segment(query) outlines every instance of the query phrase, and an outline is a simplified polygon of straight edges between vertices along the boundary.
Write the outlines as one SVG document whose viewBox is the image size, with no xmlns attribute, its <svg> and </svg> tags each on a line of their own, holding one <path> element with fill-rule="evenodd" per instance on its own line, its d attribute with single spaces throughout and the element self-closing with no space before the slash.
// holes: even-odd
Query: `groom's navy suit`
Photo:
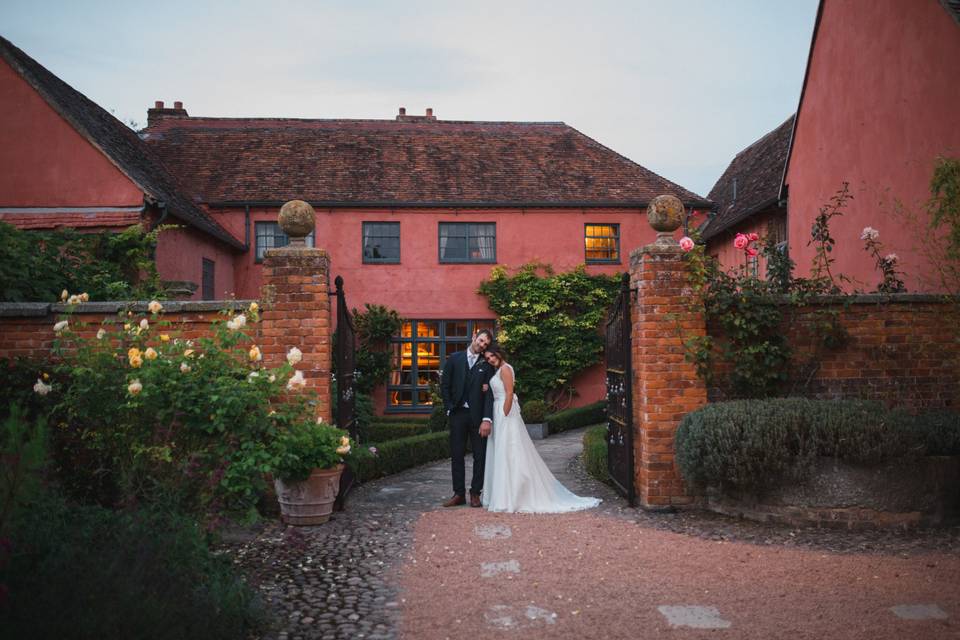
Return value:
<svg viewBox="0 0 960 640">
<path fill-rule="evenodd" d="M 454 494 L 465 496 L 465 469 L 464 458 L 467 438 L 469 437 L 473 452 L 473 471 L 470 492 L 478 496 L 483 488 L 485 458 L 487 439 L 479 436 L 479 427 L 484 418 L 493 420 L 493 395 L 489 388 L 489 381 L 496 371 L 479 355 L 474 366 L 470 369 L 466 350 L 450 355 L 443 366 L 440 388 L 442 399 L 449 417 L 453 483 Z"/>
</svg>

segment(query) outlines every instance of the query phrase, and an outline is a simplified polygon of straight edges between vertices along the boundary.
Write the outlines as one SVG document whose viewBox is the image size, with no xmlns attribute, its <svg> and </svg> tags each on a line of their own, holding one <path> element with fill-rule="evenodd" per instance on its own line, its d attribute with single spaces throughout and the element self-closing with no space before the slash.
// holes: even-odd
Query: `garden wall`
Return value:
<svg viewBox="0 0 960 640">
<path fill-rule="evenodd" d="M 53 326 L 68 310 L 67 305 L 42 303 L 0 303 L 0 358 L 24 357 L 30 359 L 45 359 L 49 356 L 54 338 Z M 210 323 L 223 316 L 218 316 L 219 311 L 228 308 L 244 309 L 249 305 L 249 301 L 228 300 L 195 302 L 164 301 L 163 320 L 171 323 L 170 333 L 184 339 L 195 339 L 209 334 Z M 128 310 L 134 313 L 146 313 L 146 303 L 120 302 L 93 302 L 74 306 L 69 318 L 72 330 L 85 337 L 93 337 L 104 321 L 120 324 L 119 311 Z M 260 325 L 249 325 L 253 336 L 257 336 Z"/>
<path fill-rule="evenodd" d="M 913 294 L 873 295 L 857 295 L 849 298 L 823 297 L 810 306 L 784 310 L 783 331 L 793 352 L 793 361 L 783 394 L 825 399 L 856 398 L 880 401 L 888 406 L 899 406 L 915 410 L 935 408 L 960 408 L 960 303 L 940 296 Z M 844 331 L 839 334 L 822 327 L 833 316 Z M 724 400 L 722 389 L 715 387 L 710 389 L 710 401 Z M 824 337 L 839 335 L 843 338 L 838 345 L 824 346 Z M 711 323 L 707 333 L 722 341 L 722 331 Z M 727 367 L 720 362 L 715 370 L 721 377 Z"/>
</svg>

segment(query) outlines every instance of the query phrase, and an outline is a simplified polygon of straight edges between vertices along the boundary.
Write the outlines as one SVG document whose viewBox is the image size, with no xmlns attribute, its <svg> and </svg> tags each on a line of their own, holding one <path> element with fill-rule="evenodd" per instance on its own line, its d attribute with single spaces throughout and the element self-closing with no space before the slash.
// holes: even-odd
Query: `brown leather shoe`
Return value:
<svg viewBox="0 0 960 640">
<path fill-rule="evenodd" d="M 471 493 L 470 496 L 470 507 L 478 508 L 482 506 L 480 495 Z"/>
<path fill-rule="evenodd" d="M 442 505 L 444 507 L 452 507 L 462 505 L 466 503 L 464 496 L 456 494 Z"/>
</svg>

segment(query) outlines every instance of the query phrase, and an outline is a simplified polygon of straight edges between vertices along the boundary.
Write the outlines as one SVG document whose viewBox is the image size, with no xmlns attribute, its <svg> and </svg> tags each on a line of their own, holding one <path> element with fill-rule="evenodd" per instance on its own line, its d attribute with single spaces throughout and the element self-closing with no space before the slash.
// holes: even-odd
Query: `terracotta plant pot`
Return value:
<svg viewBox="0 0 960 640">
<path fill-rule="evenodd" d="M 315 469 L 306 480 L 288 483 L 276 478 L 274 482 L 280 508 L 282 521 L 288 524 L 301 526 L 321 524 L 329 520 L 339 490 L 340 478 L 344 468 L 342 463 L 333 468 L 327 469 Z"/>
</svg>

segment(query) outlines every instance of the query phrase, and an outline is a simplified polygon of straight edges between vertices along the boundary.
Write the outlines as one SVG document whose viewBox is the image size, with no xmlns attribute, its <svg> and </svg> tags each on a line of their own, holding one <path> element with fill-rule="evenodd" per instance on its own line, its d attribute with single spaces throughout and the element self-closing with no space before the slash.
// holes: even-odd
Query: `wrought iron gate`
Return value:
<svg viewBox="0 0 960 640">
<path fill-rule="evenodd" d="M 609 313 L 605 329 L 605 343 L 608 427 L 607 432 L 608 454 L 608 473 L 619 493 L 627 498 L 629 505 L 633 506 L 635 501 L 634 478 L 634 464 L 631 390 L 632 386 L 631 349 L 630 276 L 627 272 L 622 277 L 621 290 Z"/>
<path fill-rule="evenodd" d="M 352 441 L 357 444 L 358 432 L 355 417 L 355 391 L 354 387 L 356 338 L 352 317 L 345 300 L 342 276 L 337 276 L 335 280 L 335 292 L 337 307 L 337 320 L 335 340 L 334 367 L 336 374 L 336 416 L 337 427 L 348 431 Z M 334 508 L 342 509 L 345 498 L 354 484 L 356 479 L 348 467 L 341 476 L 340 488 Z"/>
</svg>

